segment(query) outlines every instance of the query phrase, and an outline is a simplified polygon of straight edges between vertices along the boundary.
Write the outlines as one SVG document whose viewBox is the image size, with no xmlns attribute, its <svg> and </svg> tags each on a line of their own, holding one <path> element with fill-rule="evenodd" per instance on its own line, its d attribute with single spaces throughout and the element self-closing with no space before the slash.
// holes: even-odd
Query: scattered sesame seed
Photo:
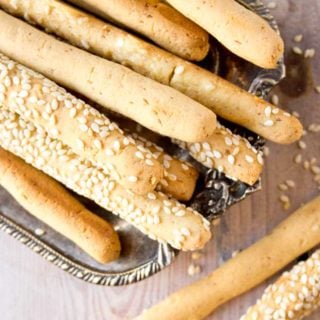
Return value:
<svg viewBox="0 0 320 320">
<path fill-rule="evenodd" d="M 272 1 L 273 2 L 269 2 L 267 5 L 267 8 L 270 9 L 275 9 L 277 7 L 277 3 Z"/>
<path fill-rule="evenodd" d="M 202 258 L 203 254 L 201 252 L 197 251 L 196 252 L 192 252 L 191 257 L 192 260 L 200 260 Z"/>
<path fill-rule="evenodd" d="M 286 185 L 291 188 L 295 188 L 296 185 L 294 181 L 292 180 L 286 180 Z"/>
<path fill-rule="evenodd" d="M 297 154 L 294 158 L 294 162 L 297 164 L 300 164 L 302 161 L 302 155 L 301 154 Z"/>
<path fill-rule="evenodd" d="M 301 140 L 299 141 L 298 142 L 298 147 L 303 150 L 307 148 L 307 146 L 305 142 Z"/>
<path fill-rule="evenodd" d="M 282 191 L 287 191 L 288 190 L 288 186 L 286 184 L 282 183 L 278 185 L 279 190 Z"/>
<path fill-rule="evenodd" d="M 303 35 L 302 34 L 298 34 L 294 36 L 294 42 L 299 43 L 303 40 Z"/>
<path fill-rule="evenodd" d="M 311 49 L 306 49 L 304 53 L 304 57 L 307 58 L 312 58 L 314 57 L 316 52 L 314 48 L 309 48 Z"/>
<path fill-rule="evenodd" d="M 194 276 L 200 273 L 201 271 L 201 267 L 199 265 L 191 264 L 190 264 L 188 268 L 188 275 L 190 276 Z"/>
<path fill-rule="evenodd" d="M 292 49 L 293 53 L 294 53 L 298 55 L 302 55 L 303 53 L 302 49 L 300 47 L 296 46 L 295 45 Z"/>
</svg>

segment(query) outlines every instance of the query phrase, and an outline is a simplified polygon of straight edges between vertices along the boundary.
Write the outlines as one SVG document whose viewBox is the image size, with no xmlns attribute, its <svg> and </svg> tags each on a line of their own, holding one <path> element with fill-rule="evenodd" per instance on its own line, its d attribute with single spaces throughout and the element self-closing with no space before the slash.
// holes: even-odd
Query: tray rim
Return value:
<svg viewBox="0 0 320 320">
<path fill-rule="evenodd" d="M 159 244 L 157 256 L 153 259 L 148 261 L 137 267 L 126 271 L 117 273 L 103 272 L 86 267 L 66 256 L 50 246 L 31 232 L 6 216 L 0 210 L 0 230 L 13 237 L 44 258 L 48 261 L 77 278 L 92 284 L 107 286 L 119 286 L 131 284 L 147 278 L 155 274 L 171 264 L 174 258 L 178 252 L 165 244 Z M 269 70 L 263 68 L 250 85 L 249 92 L 265 98 L 274 86 L 278 84 L 285 76 L 285 67 L 283 57 L 279 62 L 277 68 Z M 267 20 L 274 29 L 279 32 L 278 26 L 276 21 L 267 8 L 261 0 L 236 0 L 240 3 L 248 7 Z M 249 190 L 245 195 L 250 194 Z"/>
</svg>

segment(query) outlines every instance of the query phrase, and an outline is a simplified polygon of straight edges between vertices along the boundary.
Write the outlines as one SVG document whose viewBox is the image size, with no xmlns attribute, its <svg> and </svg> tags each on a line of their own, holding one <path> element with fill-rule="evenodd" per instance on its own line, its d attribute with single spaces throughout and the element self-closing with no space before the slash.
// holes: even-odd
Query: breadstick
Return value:
<svg viewBox="0 0 320 320">
<path fill-rule="evenodd" d="M 25 17 L 74 44 L 79 46 L 107 59 L 126 65 L 137 72 L 180 91 L 212 110 L 223 118 L 241 125 L 269 140 L 279 143 L 290 143 L 300 138 L 302 131 L 301 125 L 297 119 L 263 100 L 258 98 L 210 72 L 187 62 L 140 39 L 135 37 L 124 31 L 107 24 L 81 11 L 56 2 L 50 15 L 42 13 L 49 8 L 40 4 L 50 0 L 43 1 L 37 0 L 31 3 L 37 3 L 37 7 L 24 5 L 29 2 L 20 0 L 14 2 L 0 1 L 0 5 L 11 12 Z"/>
<path fill-rule="evenodd" d="M 320 243 L 320 197 L 318 197 L 303 207 L 299 209 L 279 225 L 268 235 L 237 255 L 208 276 L 173 294 L 141 315 L 136 319 L 143 320 L 160 320 L 164 319 L 185 320 L 199 320 L 204 318 L 222 304 L 231 299 L 249 290 L 262 282 L 280 270 L 293 260 Z"/>
<path fill-rule="evenodd" d="M 22 206 L 33 215 L 63 235 L 68 238 L 100 263 L 106 263 L 115 260 L 119 257 L 120 249 L 120 243 L 117 235 L 110 224 L 88 210 L 55 181 L 46 175 L 30 166 L 23 161 L 0 147 L 0 183 L 19 203 Z"/>
<path fill-rule="evenodd" d="M 155 189 L 163 174 L 162 166 L 155 160 L 146 158 L 147 152 L 138 149 L 133 139 L 127 138 L 119 128 L 106 117 L 93 108 L 68 93 L 63 89 L 47 79 L 20 65 L 0 54 L 1 74 L 0 78 L 1 96 L 0 101 L 12 111 L 24 116 L 28 120 L 45 128 L 52 137 L 58 138 L 72 148 L 77 153 L 107 169 L 113 177 L 123 185 L 138 194 L 145 194 Z"/>
<path fill-rule="evenodd" d="M 198 213 L 173 199 L 170 199 L 161 192 L 151 192 L 145 197 L 134 194 L 121 186 L 115 181 L 111 179 L 106 171 L 77 155 L 67 146 L 57 139 L 50 137 L 42 127 L 37 127 L 15 114 L 0 106 L 0 145 L 5 149 L 24 159 L 28 163 L 43 171 L 77 193 L 92 200 L 105 209 L 111 211 L 130 223 L 153 239 L 164 243 L 168 243 L 175 248 L 186 251 L 202 248 L 210 238 L 210 223 Z"/>
<path fill-rule="evenodd" d="M 190 142 L 195 141 L 202 141 L 214 131 L 216 118 L 213 112 L 177 91 L 140 75 L 120 65 L 101 58 L 60 41 L 1 11 L 0 12 L 0 51 L 19 62 L 37 71 L 68 88 L 77 91 L 103 106 L 124 115 L 161 134 Z"/>
<path fill-rule="evenodd" d="M 168 195 L 173 196 L 176 200 L 186 201 L 190 200 L 193 194 L 196 185 L 197 179 L 199 175 L 196 169 L 192 167 L 189 163 L 175 158 L 165 153 L 163 149 L 155 144 L 147 140 L 135 133 L 130 134 L 135 140 L 139 149 L 139 145 L 145 150 L 150 153 L 153 158 L 163 165 L 164 169 L 164 177 L 160 181 L 155 190 L 162 191 Z"/>
<path fill-rule="evenodd" d="M 106 1 L 94 0 L 70 0 L 75 4 L 85 8 L 109 20 L 111 20 L 143 35 L 167 50 L 185 59 L 199 61 L 205 58 L 209 48 L 208 34 L 200 27 L 196 24 L 168 5 L 158 0 L 110 0 Z"/>
<path fill-rule="evenodd" d="M 187 17 L 202 27 L 232 52 L 241 57 L 263 68 L 275 68 L 278 61 L 282 55 L 284 50 L 284 45 L 283 41 L 277 32 L 273 30 L 267 21 L 234 0 L 209 0 L 205 1 L 191 0 L 186 1 L 176 0 L 167 0 L 170 4 Z"/>
<path fill-rule="evenodd" d="M 211 169 L 214 168 L 226 174 L 226 176 L 234 180 L 239 180 L 252 186 L 259 178 L 261 174 L 263 166 L 263 158 L 260 152 L 253 148 L 247 140 L 239 136 L 234 134 L 228 129 L 219 124 L 215 132 L 205 142 L 197 143 L 186 143 L 179 141 L 174 141 L 181 147 L 189 151 L 190 155 L 205 166 Z"/>
<path fill-rule="evenodd" d="M 289 272 L 285 272 L 276 282 L 268 287 L 260 300 L 257 301 L 257 304 L 250 308 L 246 314 L 239 320 L 270 319 L 294 319 L 299 320 L 309 315 L 320 306 L 320 252 L 318 249 L 310 258 L 295 265 Z"/>
</svg>

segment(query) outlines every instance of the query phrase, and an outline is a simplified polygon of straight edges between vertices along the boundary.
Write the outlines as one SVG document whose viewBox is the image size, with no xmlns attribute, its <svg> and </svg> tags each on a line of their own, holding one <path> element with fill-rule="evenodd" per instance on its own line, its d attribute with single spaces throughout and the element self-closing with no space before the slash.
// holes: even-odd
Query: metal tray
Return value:
<svg viewBox="0 0 320 320">
<path fill-rule="evenodd" d="M 139 281 L 152 275 L 171 264 L 178 252 L 167 245 L 158 244 L 121 219 L 102 209 L 86 199 L 78 198 L 91 210 L 112 223 L 120 236 L 123 250 L 119 260 L 105 265 L 96 262 L 84 253 L 70 241 L 47 226 L 23 210 L 4 189 L 0 189 L 0 229 L 9 234 L 49 261 L 71 274 L 90 283 L 111 286 L 124 285 Z M 186 152 L 172 145 L 168 139 L 159 138 L 161 143 L 166 145 L 168 151 L 190 161 L 201 171 L 201 175 L 194 198 L 188 203 L 209 219 L 215 219 L 231 205 L 243 199 L 252 193 L 260 189 L 260 181 L 251 187 L 238 181 L 233 181 L 225 177 L 225 175 L 214 170 L 208 170 L 190 158 Z M 261 69 L 236 57 L 224 49 L 212 39 L 211 52 L 201 65 L 210 70 L 217 73 L 247 90 L 263 97 L 284 77 L 285 71 L 284 62 L 280 61 L 277 70 L 267 70 Z M 240 2 L 264 18 L 277 30 L 277 24 L 266 8 L 259 0 L 241 0 Z M 264 143 L 263 139 L 240 127 L 224 122 L 224 124 L 237 133 L 246 137 L 259 149 L 263 148 Z M 43 234 L 39 235 L 39 230 L 44 230 Z"/>
</svg>

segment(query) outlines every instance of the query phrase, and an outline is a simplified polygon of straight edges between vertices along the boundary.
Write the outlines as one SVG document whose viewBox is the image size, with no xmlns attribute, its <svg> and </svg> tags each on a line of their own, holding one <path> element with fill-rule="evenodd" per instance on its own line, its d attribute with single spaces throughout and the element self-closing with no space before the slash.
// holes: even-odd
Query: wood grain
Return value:
<svg viewBox="0 0 320 320">
<path fill-rule="evenodd" d="M 129 319 L 175 290 L 194 281 L 187 274 L 187 269 L 191 261 L 191 254 L 181 254 L 173 265 L 151 278 L 131 286 L 115 288 L 100 287 L 88 284 L 72 277 L 49 263 L 4 233 L 0 233 L 0 290 L 1 294 L 0 307 L 2 320 L 38 319 L 55 320 L 98 320 L 118 320 Z M 307 201 L 319 193 L 310 173 L 293 163 L 293 156 L 301 151 L 294 145 L 286 147 L 269 144 L 271 152 L 266 165 L 263 177 L 263 190 L 229 210 L 215 229 L 215 237 L 206 248 L 204 257 L 200 262 L 203 268 L 199 277 L 208 273 L 229 258 L 234 251 L 244 248 L 262 236 L 303 202 Z M 275 91 L 279 96 L 282 103 L 290 110 L 299 112 L 305 126 L 315 122 L 320 123 L 320 95 L 316 94 L 313 88 L 316 84 L 320 84 L 320 44 L 319 38 L 320 0 L 278 0 L 276 8 L 272 10 L 278 21 L 287 46 L 286 59 L 289 64 L 288 77 Z M 234 320 L 239 318 L 249 305 L 253 304 L 261 294 L 267 282 L 254 290 L 223 306 L 208 319 L 215 320 Z M 288 193 L 292 201 L 292 207 L 286 212 L 281 207 L 277 185 L 288 179 L 294 180 L 299 185 Z M 315 58 L 306 60 L 298 58 L 291 53 L 291 48 L 294 44 L 293 36 L 300 33 L 304 34 L 304 39 L 299 46 L 304 49 L 317 48 Z M 308 147 L 303 153 L 303 159 L 320 155 L 320 134 L 308 134 L 304 139 Z M 319 319 L 320 311 L 307 318 L 311 320 Z"/>
</svg>

